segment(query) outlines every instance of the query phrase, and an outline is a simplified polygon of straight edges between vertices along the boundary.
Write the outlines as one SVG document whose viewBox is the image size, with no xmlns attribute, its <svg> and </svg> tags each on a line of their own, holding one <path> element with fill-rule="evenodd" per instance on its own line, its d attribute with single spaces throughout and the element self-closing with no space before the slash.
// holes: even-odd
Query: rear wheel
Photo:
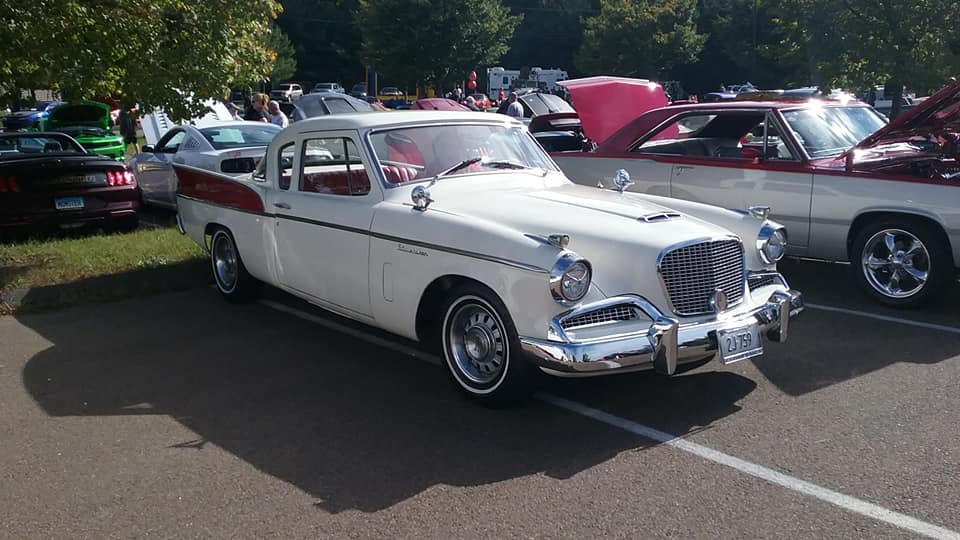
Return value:
<svg viewBox="0 0 960 540">
<path fill-rule="evenodd" d="M 871 296 L 883 303 L 899 307 L 912 307 L 920 305 L 932 298 L 949 284 L 953 265 L 949 247 L 933 227 L 925 223 L 907 218 L 894 218 L 870 223 L 859 231 L 853 243 L 850 258 L 858 284 Z"/>
<path fill-rule="evenodd" d="M 219 227 L 213 233 L 210 245 L 210 258 L 215 282 L 218 289 L 225 299 L 232 303 L 242 303 L 249 302 L 255 299 L 259 292 L 260 282 L 251 276 L 245 269 L 234 239 L 228 230 Z"/>
<path fill-rule="evenodd" d="M 488 406 L 501 406 L 515 403 L 527 397 L 532 390 L 533 369 L 530 363 L 522 354 L 516 329 L 503 303 L 490 291 L 484 287 L 473 284 L 464 284 L 452 290 L 445 305 L 441 329 L 441 345 L 444 361 L 457 387 L 473 400 Z"/>
</svg>

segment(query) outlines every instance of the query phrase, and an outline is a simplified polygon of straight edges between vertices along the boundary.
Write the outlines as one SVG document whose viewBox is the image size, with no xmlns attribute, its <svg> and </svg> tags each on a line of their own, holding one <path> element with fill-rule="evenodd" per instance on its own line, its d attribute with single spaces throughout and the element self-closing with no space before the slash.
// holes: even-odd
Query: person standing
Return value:
<svg viewBox="0 0 960 540">
<path fill-rule="evenodd" d="M 277 101 L 270 100 L 268 106 L 268 113 L 270 122 L 282 128 L 286 128 L 289 124 L 289 121 L 287 117 L 281 110 Z"/>
<path fill-rule="evenodd" d="M 516 92 L 510 92 L 508 99 L 508 105 L 506 109 L 506 115 L 514 118 L 521 119 L 524 117 L 523 107 L 519 102 Z"/>
<path fill-rule="evenodd" d="M 135 154 L 140 152 L 136 132 L 136 109 L 132 108 L 129 109 L 121 108 L 118 122 L 121 136 L 123 138 L 125 147 L 131 144 L 134 145 Z"/>
<path fill-rule="evenodd" d="M 254 121 L 269 122 L 269 117 L 267 109 L 268 98 L 266 94 L 260 93 L 255 93 L 251 99 L 251 104 L 244 113 L 243 119 L 249 121 Z"/>
</svg>

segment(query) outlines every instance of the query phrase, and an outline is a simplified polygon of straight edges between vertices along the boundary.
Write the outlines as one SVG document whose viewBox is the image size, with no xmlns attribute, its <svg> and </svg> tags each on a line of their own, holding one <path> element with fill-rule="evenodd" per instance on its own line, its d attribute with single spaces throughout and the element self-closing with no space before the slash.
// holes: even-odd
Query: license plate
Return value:
<svg viewBox="0 0 960 540">
<path fill-rule="evenodd" d="M 83 197 L 57 197 L 55 200 L 55 208 L 58 210 L 67 210 L 84 209 L 84 201 Z"/>
<path fill-rule="evenodd" d="M 718 346 L 723 364 L 728 364 L 761 355 L 763 351 L 763 345 L 757 324 L 729 330 L 721 330 L 717 331 Z"/>
</svg>

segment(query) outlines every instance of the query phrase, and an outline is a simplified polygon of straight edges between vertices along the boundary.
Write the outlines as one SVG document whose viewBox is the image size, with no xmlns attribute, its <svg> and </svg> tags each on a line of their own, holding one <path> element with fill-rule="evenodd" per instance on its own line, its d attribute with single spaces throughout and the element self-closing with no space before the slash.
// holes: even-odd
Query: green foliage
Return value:
<svg viewBox="0 0 960 540">
<path fill-rule="evenodd" d="M 578 68 L 585 73 L 594 73 L 651 78 L 659 78 L 667 73 L 674 65 L 693 62 L 702 50 L 706 36 L 698 32 L 694 21 L 697 5 L 696 0 L 600 0 L 600 14 L 586 19 L 580 48 L 574 60 Z"/>
<path fill-rule="evenodd" d="M 352 82 L 363 80 L 364 74 L 360 54 L 360 33 L 354 17 L 358 7 L 358 0 L 284 0 L 284 12 L 278 18 L 278 24 L 294 43 L 297 68 L 296 75 L 297 80 L 308 85 L 319 82 L 340 82 L 349 88 Z"/>
<path fill-rule="evenodd" d="M 523 66 L 566 69 L 573 77 L 578 75 L 572 60 L 581 43 L 583 19 L 597 13 L 595 0 L 504 0 L 504 4 L 514 13 L 522 13 L 524 17 L 513 38 L 509 43 L 510 49 L 498 63 L 508 68 L 516 69 Z"/>
<path fill-rule="evenodd" d="M 361 0 L 357 19 L 362 37 L 363 60 L 372 65 L 383 75 L 383 80 L 398 84 L 414 85 L 420 82 L 434 82 L 442 88 L 447 82 L 466 78 L 471 69 L 497 61 L 508 49 L 508 43 L 522 19 L 520 15 L 511 15 L 499 0 L 477 0 L 469 2 L 454 0 Z"/>
<path fill-rule="evenodd" d="M 272 24 L 266 42 L 268 48 L 276 53 L 276 57 L 273 63 L 273 67 L 269 74 L 270 81 L 277 82 L 291 79 L 296 71 L 297 65 L 295 57 L 295 49 L 289 38 L 280 28 L 277 24 Z"/>
<path fill-rule="evenodd" d="M 830 87 L 865 88 L 871 85 L 892 82 L 906 85 L 913 90 L 926 93 L 943 86 L 949 76 L 957 73 L 960 65 L 960 17 L 955 0 L 865 0 L 840 2 L 824 0 L 785 0 L 777 3 L 774 22 L 784 33 L 783 45 L 786 50 L 798 52 L 809 59 L 811 74 Z"/>
<path fill-rule="evenodd" d="M 199 102 L 187 103 L 182 96 L 192 94 L 201 98 L 224 97 L 232 84 L 261 80 L 270 70 L 276 54 L 266 46 L 270 20 L 281 10 L 276 0 L 213 0 L 188 2 L 184 0 L 32 0 L 28 2 L 5 2 L 0 15 L 0 78 L 11 88 L 32 88 L 46 83 L 57 87 L 71 100 L 111 94 L 144 107 L 163 106 L 176 116 L 186 116 L 200 108 Z"/>
</svg>

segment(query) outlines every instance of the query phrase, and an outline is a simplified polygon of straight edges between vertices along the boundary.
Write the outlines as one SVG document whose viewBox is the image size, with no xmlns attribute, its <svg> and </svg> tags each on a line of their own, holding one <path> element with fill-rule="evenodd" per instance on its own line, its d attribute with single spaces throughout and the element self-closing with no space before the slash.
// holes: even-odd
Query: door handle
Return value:
<svg viewBox="0 0 960 540">
<path fill-rule="evenodd" d="M 676 174 L 679 175 L 683 173 L 683 171 L 691 170 L 695 168 L 691 166 L 675 165 L 674 168 Z"/>
<path fill-rule="evenodd" d="M 287 203 L 283 202 L 276 202 L 272 204 L 274 207 L 282 209 L 291 209 L 291 205 Z"/>
</svg>

